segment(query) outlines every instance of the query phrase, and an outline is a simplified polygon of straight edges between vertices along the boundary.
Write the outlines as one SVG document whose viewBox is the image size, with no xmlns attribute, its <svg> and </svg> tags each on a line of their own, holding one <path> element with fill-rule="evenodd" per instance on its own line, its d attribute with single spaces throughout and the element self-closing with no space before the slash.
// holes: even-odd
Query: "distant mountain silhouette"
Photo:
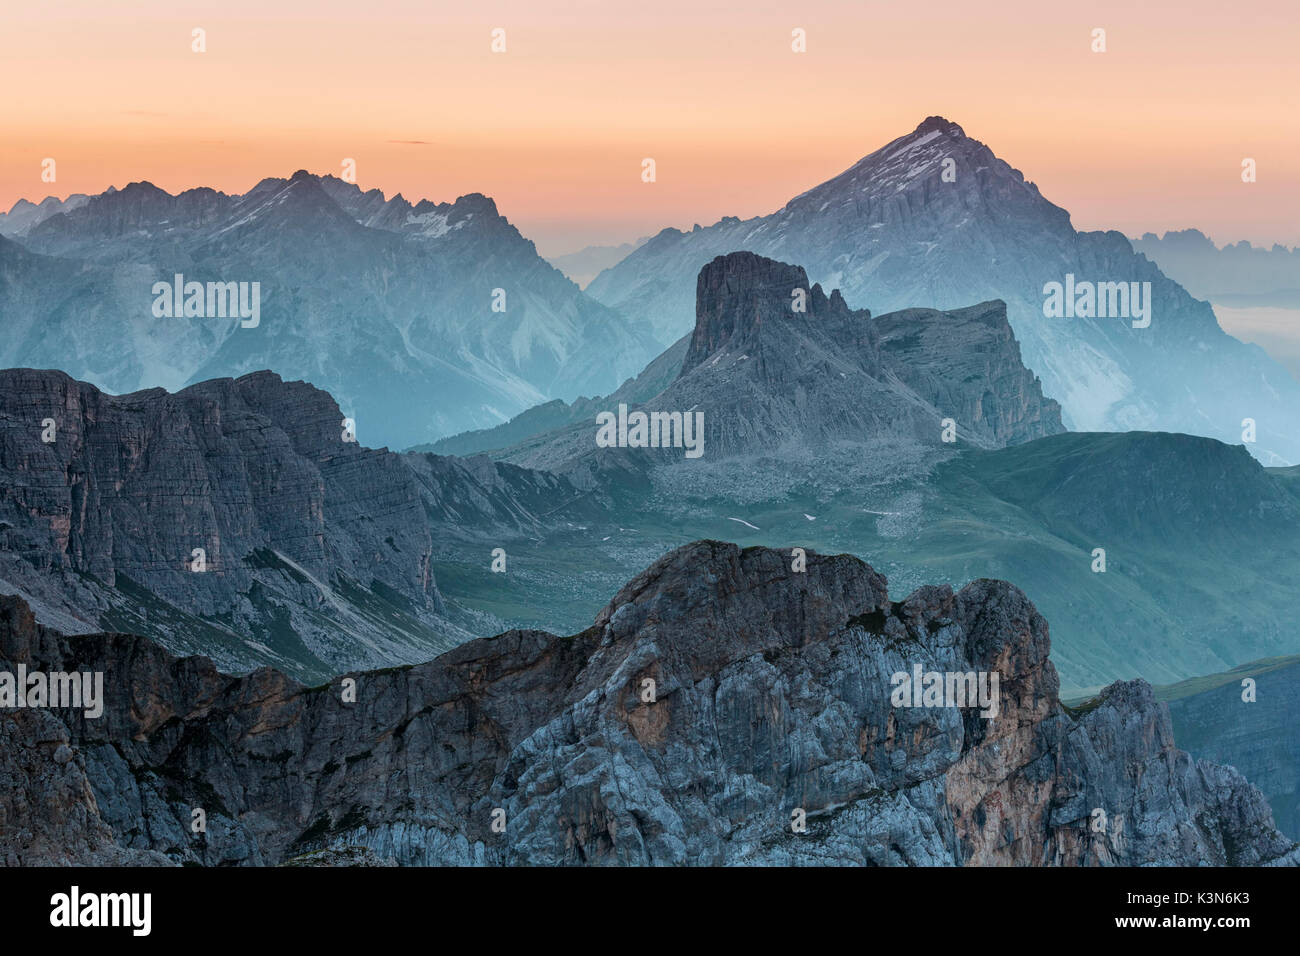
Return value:
<svg viewBox="0 0 1300 956">
<path fill-rule="evenodd" d="M 7 323 L 0 365 L 58 368 L 115 393 L 156 386 L 173 389 L 202 380 L 266 369 L 328 389 L 337 398 L 365 443 L 403 447 L 472 428 L 494 425 L 543 400 L 609 392 L 640 369 L 656 352 L 649 334 L 589 298 L 538 254 L 485 195 L 469 194 L 450 204 L 418 203 L 300 171 L 288 179 L 266 179 L 241 197 L 198 188 L 174 196 L 148 183 L 137 183 L 62 209 L 27 228 L 18 241 L 0 239 L 0 311 Z M 261 314 L 257 328 L 243 328 L 227 317 L 156 317 L 153 284 L 181 274 L 185 282 L 259 282 Z"/>
</svg>

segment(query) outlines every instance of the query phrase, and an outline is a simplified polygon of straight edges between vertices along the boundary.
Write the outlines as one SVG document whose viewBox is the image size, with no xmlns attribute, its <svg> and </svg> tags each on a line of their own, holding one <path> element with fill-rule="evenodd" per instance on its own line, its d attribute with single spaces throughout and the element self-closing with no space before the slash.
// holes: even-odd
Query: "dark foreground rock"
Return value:
<svg viewBox="0 0 1300 956">
<path fill-rule="evenodd" d="M 107 860 L 275 864 L 327 849 L 414 864 L 757 864 L 993 865 L 1296 864 L 1300 850 L 1274 828 L 1268 804 L 1235 770 L 1195 761 L 1174 747 L 1167 710 L 1142 682 L 1114 684 L 1087 713 L 1071 715 L 1059 703 L 1046 622 L 1013 585 L 981 579 L 960 590 L 929 586 L 891 603 L 884 578 L 855 557 L 808 555 L 806 572 L 793 572 L 790 553 L 699 541 L 668 554 L 626 585 L 586 630 L 570 637 L 520 630 L 463 645 L 426 664 L 355 674 L 355 703 L 343 678 L 309 689 L 271 669 L 226 677 L 204 658 L 177 659 L 144 638 L 112 634 L 69 638 L 38 625 L 22 601 L 7 597 L 0 606 L 0 668 L 103 671 L 107 703 L 98 720 L 76 711 L 0 711 L 8 790 L 0 799 L 0 850 L 7 864 Z M 976 707 L 894 707 L 890 675 L 925 670 L 998 674 L 997 716 L 986 720 Z M 190 832 L 195 808 L 206 814 L 206 834 Z M 807 831 L 791 828 L 802 809 Z"/>
</svg>

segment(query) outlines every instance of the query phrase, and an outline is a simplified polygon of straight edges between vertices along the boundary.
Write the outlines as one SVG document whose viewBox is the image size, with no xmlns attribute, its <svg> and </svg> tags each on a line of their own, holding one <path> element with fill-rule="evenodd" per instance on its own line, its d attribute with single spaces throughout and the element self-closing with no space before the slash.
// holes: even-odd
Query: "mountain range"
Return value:
<svg viewBox="0 0 1300 956">
<path fill-rule="evenodd" d="M 1132 241 L 1134 249 L 1157 263 L 1164 272 L 1197 297 L 1234 306 L 1277 307 L 1300 308 L 1300 249 L 1289 249 L 1278 243 L 1267 249 L 1243 241 L 1218 247 L 1208 236 L 1196 229 L 1166 232 L 1163 237 L 1149 232 Z"/>
<path fill-rule="evenodd" d="M 392 864 L 796 863 L 1041 865 L 1300 864 L 1290 693 L 1300 641 L 1293 610 L 1300 542 L 1300 386 L 1261 352 L 1224 334 L 1213 314 L 1118 233 L 1082 233 L 1025 178 L 948 120 L 936 117 L 770 216 L 662 233 L 630 248 L 583 291 L 542 258 L 484 195 L 419 204 L 302 171 L 235 196 L 199 188 L 173 196 L 149 184 L 18 205 L 0 220 L 0 381 L 0 667 L 92 668 L 114 686 L 103 722 L 64 712 L 0 709 L 0 769 L 16 786 L 0 803 L 4 863 Z M 917 668 L 1001 675 L 1000 714 L 891 703 L 890 676 Z M 1046 316 L 1045 290 L 1074 280 L 1140 289 L 1149 319 Z M 258 316 L 184 314 L 185 282 L 256 284 Z M 199 805 L 212 825 L 197 839 L 187 825 Z M 1241 678 L 1258 679 L 1259 702 L 1241 699 Z M 1160 248 L 1201 248 L 1186 234 Z"/>
<path fill-rule="evenodd" d="M 805 266 L 811 279 L 876 313 L 918 307 L 947 310 L 986 300 L 1003 300 L 1026 364 L 1041 380 L 1044 394 L 1062 403 L 1065 425 L 1074 430 L 1153 430 L 1185 432 L 1239 443 L 1246 417 L 1256 422 L 1256 441 L 1250 449 L 1268 465 L 1300 462 L 1300 383 L 1257 347 L 1241 343 L 1222 331 L 1209 304 L 1193 298 L 1116 232 L 1080 232 L 1071 226 L 1069 213 L 1043 197 L 1035 185 L 951 120 L 930 116 L 912 132 L 885 145 L 839 175 L 803 193 L 772 214 L 744 220 L 732 216 L 688 232 L 667 228 L 591 282 L 586 292 L 631 320 L 649 322 L 663 348 L 690 330 L 692 312 L 689 280 L 713 257 L 740 249 Z M 1149 326 L 1137 317 L 1046 317 L 1049 283 L 1076 283 L 1117 283 L 1141 293 L 1149 282 Z"/>
<path fill-rule="evenodd" d="M 69 212 L 87 203 L 91 197 L 78 193 L 61 200 L 54 196 L 47 197 L 39 203 L 33 203 L 25 199 L 19 199 L 7 214 L 0 211 L 0 235 L 11 238 L 25 235 L 30 229 L 54 215 L 64 212 Z M 117 190 L 111 186 L 106 192 L 110 194 Z"/>
<path fill-rule="evenodd" d="M 233 196 L 200 187 L 173 196 L 143 181 L 62 208 L 22 229 L 17 240 L 0 238 L 0 308 L 8 334 L 0 351 L 0 366 L 55 367 L 117 394 L 156 386 L 173 390 L 205 380 L 267 369 L 329 389 L 369 444 L 402 446 L 497 422 L 546 399 L 606 393 L 640 370 L 653 351 L 649 334 L 591 299 L 545 261 L 484 195 L 470 194 L 450 203 L 416 202 L 300 171 L 288 179 L 265 179 L 246 194 Z M 157 315 L 155 283 L 176 281 L 258 283 L 261 313 L 255 326 L 212 315 Z"/>
<path fill-rule="evenodd" d="M 1224 334 L 1208 304 L 1196 300 L 1117 232 L 1081 232 L 1019 172 L 942 116 L 932 118 L 766 217 L 730 218 L 685 233 L 671 228 L 630 249 L 582 290 L 542 259 L 485 195 L 470 194 L 452 203 L 412 202 L 308 172 L 264 180 L 242 196 L 197 187 L 174 196 L 143 182 L 96 196 L 19 203 L 0 220 L 0 309 L 13 330 L 0 354 L 0 366 L 55 367 L 112 392 L 184 385 L 266 369 L 330 390 L 370 444 L 407 447 L 501 424 L 535 406 L 613 393 L 691 330 L 693 278 L 714 257 L 742 250 L 804 266 L 812 281 L 877 314 L 921 307 L 948 312 L 984 301 L 1003 301 L 1025 361 L 1072 430 L 1175 430 L 1236 442 L 1253 420 L 1252 452 L 1269 466 L 1300 462 L 1300 383 L 1259 349 Z M 155 317 L 152 288 L 178 275 L 197 282 L 259 282 L 265 318 L 254 328 L 208 316 Z M 1143 297 L 1151 325 L 1135 329 L 1129 317 L 1046 317 L 1044 311 L 1049 283 L 1113 287 L 1098 297 L 1121 307 L 1119 284 Z M 1159 256 L 1197 292 L 1204 286 L 1173 252 Z"/>
</svg>

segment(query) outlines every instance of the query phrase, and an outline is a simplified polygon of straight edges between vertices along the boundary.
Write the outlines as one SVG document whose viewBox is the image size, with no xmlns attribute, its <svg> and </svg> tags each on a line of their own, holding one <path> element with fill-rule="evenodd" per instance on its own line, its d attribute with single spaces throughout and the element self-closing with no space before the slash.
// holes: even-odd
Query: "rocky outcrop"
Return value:
<svg viewBox="0 0 1300 956">
<path fill-rule="evenodd" d="M 1194 761 L 1173 746 L 1167 713 L 1143 683 L 1113 685 L 1087 714 L 1068 714 L 1059 703 L 1046 623 L 1016 587 L 982 579 L 960 590 L 927 586 L 894 603 L 881 576 L 855 557 L 807 554 L 806 570 L 794 571 L 789 553 L 705 541 L 669 553 L 623 587 L 587 630 L 569 637 L 521 630 L 463 645 L 424 665 L 357 674 L 309 689 L 270 669 L 230 678 L 201 658 L 178 660 L 142 638 L 117 634 L 69 638 L 37 625 L 21 602 L 6 598 L 0 623 L 0 663 L 102 672 L 111 691 L 99 720 L 64 710 L 71 762 L 86 775 L 97 810 L 66 823 L 74 847 L 91 828 L 107 827 L 123 851 L 158 851 L 177 861 L 267 864 L 357 846 L 404 864 L 956 864 L 1087 865 L 1296 863 L 1300 854 L 1274 827 L 1264 799 L 1233 770 Z M 894 707 L 894 674 L 927 671 L 999 675 L 994 715 L 966 706 Z M 26 863 L 41 860 L 41 845 L 5 831 L 5 853 Z M 32 777 L 35 762 L 55 757 L 23 754 L 16 772 Z M 190 831 L 195 808 L 206 812 L 206 834 Z"/>
<path fill-rule="evenodd" d="M 1007 318 L 1006 304 L 999 300 L 944 312 L 927 309 L 909 309 L 880 316 L 874 322 L 879 337 L 883 365 L 895 376 L 933 408 L 947 412 L 960 426 L 965 425 L 969 441 L 1001 447 L 1063 432 L 1060 404 L 1044 395 L 1040 380 L 1022 363 L 1020 349 Z"/>
<path fill-rule="evenodd" d="M 710 460 L 767 455 L 779 449 L 785 457 L 806 457 L 837 443 L 869 444 L 900 439 L 934 447 L 950 440 L 982 448 L 995 448 L 1063 432 L 1059 404 L 1043 395 L 1039 381 L 1024 365 L 1000 301 L 947 312 L 917 308 L 874 318 L 868 310 L 851 310 L 837 289 L 827 295 L 800 267 L 744 252 L 733 252 L 705 264 L 696 282 L 696 323 L 675 378 L 652 399 L 626 404 L 634 412 L 701 415 L 704 437 L 701 456 Z M 634 482 L 647 471 L 649 462 L 676 462 L 684 456 L 680 447 L 658 450 L 597 447 L 594 415 L 587 422 L 523 442 L 509 453 L 512 461 L 569 475 L 588 474 Z M 600 409 L 614 414 L 623 398 L 609 397 Z"/>
<path fill-rule="evenodd" d="M 110 827 L 103 820 L 87 776 L 84 761 L 69 744 L 69 729 L 52 713 L 42 710 L 0 710 L 0 777 L 6 781 L 7 794 L 0 801 L 0 864 L 6 866 L 39 865 L 168 865 L 169 858 L 153 851 L 126 849 L 118 843 Z"/>
</svg>

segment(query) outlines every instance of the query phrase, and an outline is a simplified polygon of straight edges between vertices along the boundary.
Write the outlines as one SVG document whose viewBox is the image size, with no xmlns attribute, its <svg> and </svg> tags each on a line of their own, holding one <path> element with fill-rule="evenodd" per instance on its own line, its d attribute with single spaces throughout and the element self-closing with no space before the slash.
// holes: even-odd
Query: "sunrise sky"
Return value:
<svg viewBox="0 0 1300 956">
<path fill-rule="evenodd" d="M 445 202 L 472 190 L 493 195 L 502 212 L 549 255 L 734 216 L 765 214 L 936 113 L 955 121 L 1034 181 L 1083 228 L 1115 228 L 1130 234 L 1196 226 L 1217 240 L 1300 245 L 1300 73 L 1294 0 L 1138 2 L 818 0 L 779 2 L 525 0 L 505 2 L 220 0 L 209 4 L 153 0 L 9 0 L 0 33 L 0 207 L 145 179 L 172 192 L 201 184 L 241 193 L 265 176 L 287 176 L 299 168 L 338 174 L 343 157 L 356 158 L 359 185 Z M 640 182 L 642 157 L 656 158 L 658 182 Z M 1241 183 L 1242 158 L 1257 159 L 1258 183 Z M 506 28 L 507 53 L 490 52 L 493 27 Z M 1107 53 L 1090 52 L 1094 27 L 1107 29 Z M 807 54 L 790 51 L 793 28 L 807 30 Z M 57 183 L 40 182 L 44 157 L 57 160 Z M 194 27 L 206 30 L 207 53 L 190 52 Z"/>
</svg>

